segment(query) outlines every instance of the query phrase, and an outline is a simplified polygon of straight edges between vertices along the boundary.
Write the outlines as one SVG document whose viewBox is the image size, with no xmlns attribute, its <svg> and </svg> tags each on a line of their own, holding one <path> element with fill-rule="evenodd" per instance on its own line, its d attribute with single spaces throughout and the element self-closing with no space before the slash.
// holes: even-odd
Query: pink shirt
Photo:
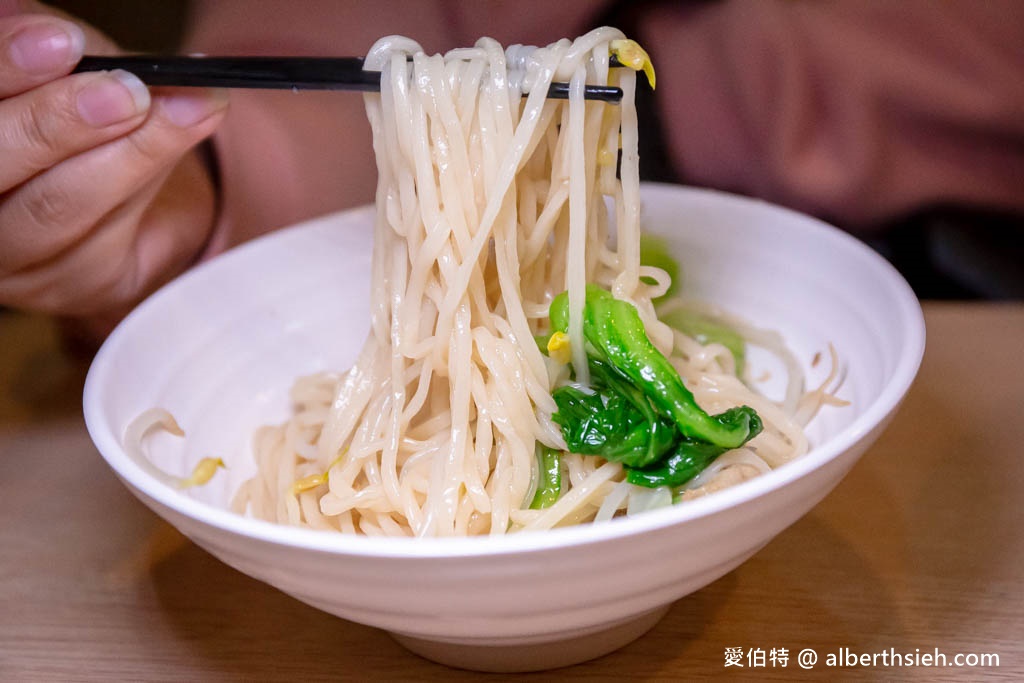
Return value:
<svg viewBox="0 0 1024 683">
<path fill-rule="evenodd" d="M 625 3 L 637 39 L 651 52 L 659 74 L 656 96 L 671 164 L 684 182 L 737 191 L 797 208 L 865 233 L 924 206 L 955 203 L 1024 213 L 1024 3 L 1013 0 L 860 0 L 849 3 L 789 0 L 727 1 L 717 2 Z M 210 253 L 272 228 L 343 207 L 372 201 L 375 173 L 361 98 L 346 93 L 236 92 L 229 115 L 217 139 L 223 165 L 224 213 Z M 504 43 L 541 44 L 583 32 L 607 9 L 606 3 L 521 0 L 485 2 L 379 0 L 367 3 L 314 0 L 291 2 L 220 0 L 199 4 L 189 49 L 216 53 L 360 55 L 381 35 L 399 33 L 415 38 L 429 51 L 441 51 L 489 35 Z"/>
</svg>

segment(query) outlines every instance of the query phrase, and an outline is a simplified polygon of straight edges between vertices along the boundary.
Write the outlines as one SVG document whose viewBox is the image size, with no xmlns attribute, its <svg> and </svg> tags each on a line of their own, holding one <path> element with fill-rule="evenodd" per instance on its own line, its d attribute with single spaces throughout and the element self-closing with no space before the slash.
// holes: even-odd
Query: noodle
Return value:
<svg viewBox="0 0 1024 683">
<path fill-rule="evenodd" d="M 585 285 L 595 282 L 637 307 L 652 343 L 671 358 L 704 410 L 718 411 L 745 403 L 760 412 L 766 428 L 737 454 L 727 454 L 689 489 L 696 492 L 731 470 L 763 472 L 805 452 L 808 444 L 793 416 L 797 398 L 785 409 L 757 395 L 736 377 L 727 349 L 701 346 L 659 322 L 652 300 L 670 285 L 664 271 L 639 264 L 640 210 L 634 70 L 609 67 L 609 43 L 625 38 L 618 30 L 604 28 L 542 48 L 502 47 L 488 38 L 443 56 L 426 56 L 415 42 L 397 36 L 379 40 L 366 58 L 367 68 L 382 70 L 381 93 L 365 95 L 378 169 L 372 266 L 370 334 L 355 364 L 343 375 L 327 373 L 299 380 L 292 391 L 294 414 L 285 425 L 261 428 L 253 441 L 258 474 L 237 492 L 234 510 L 281 523 L 370 535 L 431 536 L 497 534 L 589 521 L 671 502 L 671 492 L 644 490 L 623 481 L 623 466 L 598 457 L 564 454 L 561 497 L 547 509 L 527 510 L 538 485 L 537 444 L 564 452 L 566 443 L 552 416 L 558 409 L 550 393 L 570 371 L 544 356 L 533 337 L 546 331 L 549 305 L 559 292 L 568 291 L 568 338 L 582 339 Z M 625 93 L 620 105 L 583 100 L 585 84 L 614 84 Z M 572 344 L 571 368 L 579 387 L 590 383 L 584 344 Z M 547 100 L 547 88 L 554 79 L 570 82 L 569 101 Z M 614 205 L 615 236 L 611 235 L 606 199 Z M 819 406 L 829 396 L 823 389 L 815 399 Z M 816 409 L 805 401 L 803 414 Z"/>
</svg>

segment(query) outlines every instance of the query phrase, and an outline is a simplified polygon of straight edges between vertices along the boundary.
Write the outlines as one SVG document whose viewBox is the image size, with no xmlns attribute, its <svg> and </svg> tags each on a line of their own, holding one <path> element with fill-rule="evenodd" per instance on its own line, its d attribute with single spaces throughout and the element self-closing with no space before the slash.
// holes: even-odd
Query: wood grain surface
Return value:
<svg viewBox="0 0 1024 683">
<path fill-rule="evenodd" d="M 522 678 L 541 680 L 684 680 L 725 676 L 751 680 L 836 679 L 965 680 L 1024 679 L 1024 304 L 927 304 L 928 346 L 920 376 L 892 425 L 830 497 L 738 569 L 678 603 L 647 636 L 619 651 L 592 662 Z M 220 563 L 173 530 L 133 498 L 109 470 L 88 438 L 79 408 L 85 364 L 61 349 L 52 325 L 42 318 L 5 312 L 0 322 L 0 681 L 186 681 L 453 680 L 504 679 L 445 668 L 407 653 L 385 633 L 320 613 Z M 827 669 L 825 659 L 843 647 L 854 653 L 945 653 L 997 653 L 1000 666 L 961 668 L 859 666 Z M 803 648 L 814 648 L 820 659 L 813 671 L 801 670 L 795 657 Z M 742 648 L 744 668 L 725 667 L 726 648 Z M 747 654 L 760 647 L 766 654 L 765 666 L 751 667 Z M 773 648 L 789 650 L 787 666 L 766 657 Z"/>
</svg>

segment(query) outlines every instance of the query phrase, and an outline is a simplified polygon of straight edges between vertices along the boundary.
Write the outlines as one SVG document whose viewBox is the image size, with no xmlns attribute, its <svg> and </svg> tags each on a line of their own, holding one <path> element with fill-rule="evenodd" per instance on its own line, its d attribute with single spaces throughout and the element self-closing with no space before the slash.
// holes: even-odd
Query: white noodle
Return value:
<svg viewBox="0 0 1024 683">
<path fill-rule="evenodd" d="M 624 482 L 623 465 L 591 456 L 562 453 L 562 496 L 546 510 L 528 510 L 538 482 L 536 444 L 565 449 L 550 391 L 568 380 L 568 370 L 544 357 L 532 339 L 545 331 L 551 298 L 568 289 L 572 365 L 579 387 L 588 386 L 588 369 L 582 337 L 584 286 L 595 282 L 636 306 L 653 343 L 671 356 L 701 405 L 711 413 L 746 403 L 760 412 L 765 431 L 744 448 L 721 456 L 683 495 L 702 493 L 732 470 L 762 472 L 806 451 L 807 443 L 794 419 L 803 379 L 794 361 L 790 368 L 796 387 L 782 408 L 757 395 L 733 375 L 733 358 L 723 346 L 704 347 L 661 324 L 651 301 L 671 284 L 664 270 L 639 266 L 640 210 L 634 71 L 608 68 L 609 42 L 624 36 L 607 27 L 542 48 L 512 46 L 506 50 L 489 38 L 442 56 L 426 56 L 415 42 L 397 36 L 379 40 L 366 58 L 367 68 L 382 70 L 382 92 L 364 96 L 377 159 L 378 181 L 371 291 L 371 334 L 350 371 L 300 379 L 291 393 L 296 412 L 287 425 L 260 429 L 254 440 L 258 475 L 240 488 L 232 508 L 264 519 L 350 533 L 428 536 L 497 534 L 605 519 L 671 502 L 671 491 L 644 489 Z M 620 106 L 583 100 L 584 85 L 613 83 L 625 93 Z M 547 100 L 548 85 L 556 78 L 570 82 L 569 101 Z M 804 418 L 830 399 L 824 388 L 798 407 Z M 297 493 L 290 487 L 312 475 L 315 487 Z M 616 234 L 611 235 L 606 199 L 614 203 Z"/>
</svg>

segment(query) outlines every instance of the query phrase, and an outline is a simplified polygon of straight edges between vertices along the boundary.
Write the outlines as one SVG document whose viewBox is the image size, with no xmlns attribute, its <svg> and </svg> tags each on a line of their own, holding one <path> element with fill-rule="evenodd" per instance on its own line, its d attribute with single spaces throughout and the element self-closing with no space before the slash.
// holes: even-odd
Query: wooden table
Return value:
<svg viewBox="0 0 1024 683">
<path fill-rule="evenodd" d="M 558 671 L 557 677 L 574 680 L 674 680 L 734 673 L 756 680 L 802 678 L 1023 678 L 1024 670 L 1024 305 L 927 304 L 928 346 L 921 373 L 894 423 L 839 487 L 824 502 L 737 570 L 676 604 L 665 619 L 640 641 L 602 659 Z M 0 318 L 0 680 L 463 680 L 476 680 L 479 675 L 447 669 L 409 654 L 382 632 L 322 614 L 218 562 L 144 508 L 117 481 L 89 441 L 79 409 L 84 365 L 61 352 L 51 325 L 42 318 L 7 313 Z M 998 654 L 999 668 L 930 668 L 870 666 L 828 670 L 821 664 L 841 647 L 856 653 L 946 654 Z M 814 648 L 821 659 L 813 672 L 801 671 L 795 658 L 803 648 Z M 744 669 L 725 668 L 726 648 L 742 648 Z M 788 649 L 788 665 L 768 659 L 772 648 Z"/>
</svg>

